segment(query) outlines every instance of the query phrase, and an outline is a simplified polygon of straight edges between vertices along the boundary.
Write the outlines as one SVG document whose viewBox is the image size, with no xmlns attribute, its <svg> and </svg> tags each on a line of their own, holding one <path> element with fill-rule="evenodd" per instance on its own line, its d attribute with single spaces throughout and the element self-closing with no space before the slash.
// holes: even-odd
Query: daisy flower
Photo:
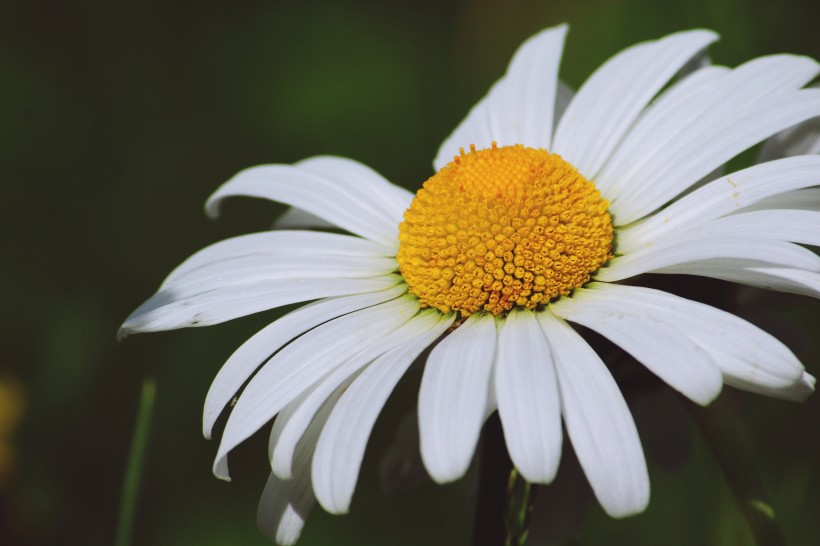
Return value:
<svg viewBox="0 0 820 546">
<path fill-rule="evenodd" d="M 558 26 L 535 34 L 516 51 L 507 71 L 443 143 L 434 161 L 435 173 L 414 196 L 356 161 L 321 155 L 290 165 L 266 165 L 243 170 L 208 199 L 207 214 L 215 217 L 224 198 L 240 195 L 267 199 L 292 206 L 276 230 L 228 239 L 196 252 L 169 275 L 157 293 L 124 321 L 122 334 L 208 325 L 294 303 L 311 301 L 262 329 L 236 350 L 217 375 L 204 402 L 204 435 L 209 438 L 218 415 L 234 400 L 214 463 L 214 474 L 227 480 L 229 451 L 272 420 L 269 455 L 273 469 L 259 507 L 259 526 L 280 544 L 294 543 L 315 500 L 332 514 L 348 511 L 370 432 L 386 400 L 411 363 L 428 349 L 418 403 L 421 455 L 429 474 L 441 484 L 461 477 L 470 465 L 484 420 L 497 409 L 512 462 L 529 482 L 549 484 L 557 473 L 563 440 L 562 422 L 596 498 L 607 513 L 617 518 L 643 511 L 649 500 L 649 479 L 640 441 L 629 409 L 607 366 L 572 325 L 581 325 L 611 340 L 683 396 L 705 406 L 727 386 L 799 401 L 813 392 L 814 380 L 788 348 L 764 331 L 729 313 L 658 290 L 618 283 L 649 272 L 698 275 L 817 297 L 820 293 L 820 257 L 801 245 L 820 245 L 820 156 L 786 157 L 724 176 L 709 176 L 734 156 L 773 135 L 820 114 L 820 90 L 802 88 L 819 73 L 817 62 L 794 54 L 761 57 L 733 69 L 702 63 L 714 32 L 694 30 L 635 45 L 610 58 L 573 94 L 557 77 L 567 26 Z M 305 229 L 330 226 L 338 232 Z"/>
</svg>

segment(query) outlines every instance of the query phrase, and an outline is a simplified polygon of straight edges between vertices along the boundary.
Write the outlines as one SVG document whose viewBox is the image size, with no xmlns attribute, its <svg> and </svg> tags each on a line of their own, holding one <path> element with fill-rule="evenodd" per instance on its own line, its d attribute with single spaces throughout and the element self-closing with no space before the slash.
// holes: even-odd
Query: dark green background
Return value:
<svg viewBox="0 0 820 546">
<path fill-rule="evenodd" d="M 25 397 L 24 418 L 11 440 L 17 454 L 15 473 L 0 491 L 0 544 L 110 544 L 113 539 L 123 472 L 141 383 L 149 374 L 158 380 L 158 398 L 137 520 L 135 545 L 266 544 L 255 528 L 255 506 L 267 475 L 264 433 L 239 448 L 232 458 L 232 484 L 213 479 L 209 466 L 218 444 L 201 439 L 200 411 L 211 378 L 234 348 L 277 313 L 267 313 L 215 327 L 134 337 L 117 344 L 114 333 L 125 316 L 154 291 L 169 270 L 198 248 L 231 235 L 266 229 L 281 207 L 248 200 L 230 201 L 220 222 L 208 222 L 201 209 L 207 195 L 241 168 L 267 162 L 290 162 L 315 154 L 337 154 L 363 161 L 399 184 L 414 189 L 431 174 L 431 162 L 440 142 L 502 72 L 518 43 L 539 29 L 565 21 L 571 24 L 561 74 L 575 88 L 600 63 L 627 45 L 690 27 L 713 27 L 723 38 L 711 50 L 716 62 L 733 65 L 763 53 L 789 52 L 820 56 L 816 2 L 711 1 L 677 2 L 542 1 L 538 2 L 206 2 L 3 2 L 0 8 L 0 154 L 2 169 L 2 333 L 0 376 L 23 382 Z M 378 463 L 398 418 L 414 407 L 413 385 L 402 386 L 377 426 L 349 516 L 335 518 L 315 509 L 300 544 L 466 544 L 472 523 L 470 479 L 445 487 L 429 484 L 399 495 L 385 495 L 379 485 Z M 751 540 L 718 467 L 697 433 L 684 423 L 692 439 L 679 465 L 650 463 L 652 502 L 646 514 L 621 521 L 608 519 L 596 505 L 591 506 L 573 544 L 748 544 Z M 820 535 L 819 398 L 800 405 L 728 391 L 722 398 L 763 477 L 789 544 L 812 546 Z M 819 374 L 816 300 L 745 291 L 743 314 L 786 341 L 815 375 Z M 652 426 L 639 424 L 645 444 L 656 430 L 675 427 L 661 412 Z"/>
</svg>

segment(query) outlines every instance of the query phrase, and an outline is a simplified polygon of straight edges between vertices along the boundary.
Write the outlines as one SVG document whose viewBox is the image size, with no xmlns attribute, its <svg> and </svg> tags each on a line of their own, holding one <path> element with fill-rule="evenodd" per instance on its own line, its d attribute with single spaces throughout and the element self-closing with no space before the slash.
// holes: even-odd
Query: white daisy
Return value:
<svg viewBox="0 0 820 546">
<path fill-rule="evenodd" d="M 204 434 L 208 438 L 218 416 L 241 390 L 227 421 L 214 466 L 215 475 L 228 480 L 228 453 L 276 416 L 270 438 L 271 475 L 259 506 L 259 526 L 279 543 L 293 544 L 315 499 L 333 514 L 348 511 L 370 430 L 392 390 L 413 361 L 429 347 L 418 404 L 421 449 L 425 467 L 437 482 L 454 481 L 467 471 L 485 418 L 498 409 L 511 459 L 527 481 L 549 484 L 557 472 L 563 439 L 562 421 L 596 497 L 608 514 L 619 518 L 645 509 L 650 487 L 640 441 L 627 405 L 606 365 L 569 323 L 580 324 L 610 339 L 684 396 L 704 406 L 716 397 L 724 385 L 797 401 L 812 393 L 814 380 L 787 347 L 757 327 L 726 312 L 661 291 L 614 283 L 645 273 L 689 273 L 818 297 L 820 293 L 820 258 L 802 245 L 820 245 L 820 156 L 789 157 L 710 180 L 702 180 L 737 154 L 774 134 L 820 114 L 820 90 L 801 89 L 819 73 L 816 61 L 791 54 L 761 57 L 734 69 L 698 63 L 716 34 L 700 29 L 629 47 L 601 66 L 574 95 L 557 79 L 566 25 L 540 32 L 520 46 L 507 71 L 442 145 L 434 162 L 436 172 L 415 196 L 353 160 L 317 156 L 292 165 L 259 166 L 241 172 L 211 195 L 206 210 L 214 217 L 223 198 L 240 195 L 264 198 L 294 206 L 278 227 L 333 226 L 350 234 L 289 229 L 236 237 L 202 249 L 172 272 L 156 294 L 125 320 L 123 334 L 214 324 L 283 305 L 315 300 L 270 324 L 243 344 L 220 370 L 205 401 Z"/>
</svg>

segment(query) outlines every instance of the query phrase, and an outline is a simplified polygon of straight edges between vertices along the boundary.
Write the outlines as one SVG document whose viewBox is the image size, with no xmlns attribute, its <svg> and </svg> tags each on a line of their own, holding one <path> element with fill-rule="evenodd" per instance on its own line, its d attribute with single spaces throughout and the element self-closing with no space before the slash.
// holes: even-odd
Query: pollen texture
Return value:
<svg viewBox="0 0 820 546">
<path fill-rule="evenodd" d="M 472 145 L 470 153 L 462 153 L 423 184 L 405 214 L 399 229 L 398 264 L 410 292 L 419 298 L 422 306 L 436 308 L 445 313 L 455 310 L 465 317 L 482 310 L 499 316 L 516 307 L 532 309 L 587 283 L 593 273 L 611 257 L 613 231 L 607 203 L 592 183 L 558 155 L 520 145 L 499 147 L 494 144 L 491 148 L 478 151 Z"/>
</svg>

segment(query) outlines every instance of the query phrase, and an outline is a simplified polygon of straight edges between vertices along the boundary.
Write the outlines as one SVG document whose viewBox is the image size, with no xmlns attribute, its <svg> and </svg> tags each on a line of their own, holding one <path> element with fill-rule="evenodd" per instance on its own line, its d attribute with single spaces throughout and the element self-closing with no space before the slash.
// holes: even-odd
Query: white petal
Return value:
<svg viewBox="0 0 820 546">
<path fill-rule="evenodd" d="M 330 416 L 320 436 L 313 461 L 312 472 L 316 497 L 324 508 L 331 513 L 344 513 L 348 511 L 369 436 L 382 407 L 399 380 L 418 355 L 447 329 L 454 319 L 453 314 L 444 316 L 433 309 L 419 314 L 414 321 L 425 325 L 426 330 L 423 334 L 413 333 L 406 343 L 385 354 L 370 365 L 343 394 Z"/>
<path fill-rule="evenodd" d="M 614 258 L 595 275 L 596 280 L 610 282 L 629 278 L 646 272 L 678 272 L 681 264 L 708 262 L 722 263 L 739 266 L 758 267 L 792 267 L 812 271 L 820 271 L 820 257 L 809 250 L 792 243 L 774 240 L 759 239 L 752 237 L 712 237 L 702 236 L 666 244 L 662 242 Z"/>
<path fill-rule="evenodd" d="M 495 366 L 495 391 L 499 412 L 510 457 L 517 468 L 528 481 L 534 483 L 548 483 L 552 481 L 557 471 L 560 460 L 563 432 L 561 426 L 559 393 L 552 355 L 548 344 L 533 312 L 513 310 L 501 323 Z"/>
<path fill-rule="evenodd" d="M 630 354 L 670 386 L 701 405 L 708 405 L 719 393 L 722 386 L 722 376 L 719 368 L 709 355 L 687 337 L 669 324 L 669 312 L 648 312 L 637 305 L 634 299 L 624 298 L 617 294 L 611 295 L 602 290 L 576 289 L 571 297 L 562 298 L 550 305 L 549 309 L 560 317 L 583 325 L 606 337 Z"/>
<path fill-rule="evenodd" d="M 390 274 L 399 270 L 395 258 L 385 258 L 330 256 L 317 254 L 312 256 L 295 256 L 276 258 L 269 256 L 252 256 L 240 257 L 203 266 L 180 276 L 164 284 L 160 293 L 168 293 L 179 299 L 191 297 L 217 289 L 226 289 L 233 287 L 247 286 L 275 281 L 319 279 L 360 278 L 371 278 Z"/>
<path fill-rule="evenodd" d="M 371 168 L 363 164 L 347 158 L 330 156 L 317 156 L 300 161 L 296 165 L 301 168 L 325 178 L 345 188 L 361 188 L 378 205 L 383 214 L 387 215 L 390 220 L 397 225 L 403 220 L 403 215 L 415 196 L 407 190 L 391 183 L 381 175 Z"/>
<path fill-rule="evenodd" d="M 318 228 L 322 229 L 335 227 L 333 224 L 315 215 L 301 209 L 294 207 L 289 207 L 273 222 L 272 229 L 281 230 L 295 229 Z"/>
<path fill-rule="evenodd" d="M 673 267 L 660 271 L 665 273 L 689 274 L 721 279 L 766 289 L 809 296 L 820 299 L 820 274 L 815 272 L 784 268 L 743 267 L 718 261 L 694 262 Z"/>
<path fill-rule="evenodd" d="M 294 478 L 289 480 L 282 480 L 272 472 L 261 498 L 257 513 L 257 526 L 268 538 L 282 545 L 290 545 L 295 543 L 300 535 L 307 516 L 316 501 L 312 491 L 311 462 L 319 434 L 341 392 L 335 392 L 322 407 L 306 431 L 304 436 L 297 446 L 294 461 Z"/>
<path fill-rule="evenodd" d="M 619 225 L 626 225 L 652 212 L 670 200 L 718 166 L 776 132 L 812 117 L 820 115 L 820 90 L 803 90 L 784 95 L 769 96 L 750 107 L 741 109 L 739 113 L 720 124 L 705 126 L 700 131 L 682 138 L 676 155 L 635 177 L 636 183 L 623 188 L 611 204 L 611 210 Z"/>
<path fill-rule="evenodd" d="M 756 165 L 711 182 L 683 197 L 651 217 L 631 227 L 620 228 L 618 232 L 618 252 L 625 254 L 634 249 L 658 238 L 663 234 L 686 228 L 691 225 L 705 222 L 718 217 L 739 211 L 764 199 L 783 193 L 810 187 L 820 184 L 820 156 L 799 156 Z"/>
<path fill-rule="evenodd" d="M 428 471 L 433 479 L 441 484 L 460 478 L 466 471 L 471 461 L 489 405 L 489 390 L 497 336 L 495 318 L 477 314 L 472 316 L 434 348 L 427 360 L 419 393 L 418 409 L 421 456 Z"/>
<path fill-rule="evenodd" d="M 733 237 L 759 238 L 772 240 L 789 241 L 806 245 L 820 246 L 820 211 L 794 210 L 785 209 L 748 211 L 744 211 L 709 221 L 675 233 L 667 234 L 655 241 L 655 243 L 666 244 L 673 242 L 706 238 Z"/>
<path fill-rule="evenodd" d="M 459 148 L 474 144 L 480 149 L 489 147 L 493 140 L 500 145 L 524 144 L 530 147 L 549 149 L 551 142 L 558 73 L 567 26 L 560 25 L 542 31 L 530 38 L 521 45 L 513 57 L 506 73 L 492 88 L 486 97 L 471 110 L 467 117 L 443 143 L 434 161 L 435 170 L 439 170 L 459 154 Z"/>
<path fill-rule="evenodd" d="M 562 410 L 568 434 L 581 465 L 599 502 L 611 517 L 623 517 L 643 511 L 648 504 L 650 487 L 646 464 L 637 430 L 628 407 L 615 381 L 600 358 L 584 340 L 564 321 L 555 317 L 548 310 L 536 314 L 552 350 L 560 391 Z"/>
<path fill-rule="evenodd" d="M 173 291 L 164 291 L 155 295 L 133 312 L 120 327 L 119 338 L 134 333 L 168 330 L 185 327 L 207 326 L 289 304 L 329 297 L 381 291 L 395 286 L 401 279 L 397 276 L 391 275 L 382 277 L 359 279 L 290 279 L 250 285 L 215 289 L 205 293 L 181 299 L 176 298 Z"/>
<path fill-rule="evenodd" d="M 770 138 L 765 142 L 758 155 L 757 161 L 758 163 L 791 156 L 813 154 L 820 154 L 820 117 L 816 117 L 779 133 Z M 820 83 L 816 83 L 811 87 L 820 88 Z"/>
<path fill-rule="evenodd" d="M 805 372 L 804 372 L 799 380 L 786 387 L 773 387 L 753 382 L 746 381 L 740 378 L 728 377 L 725 378 L 726 384 L 736 388 L 758 394 L 789 401 L 800 402 L 804 402 L 815 390 L 816 378 Z"/>
<path fill-rule="evenodd" d="M 282 480 L 271 472 L 261 497 L 257 512 L 257 526 L 268 539 L 284 546 L 294 545 L 300 536 L 306 520 L 309 513 L 315 503 L 315 498 L 312 492 L 309 478 L 298 478 L 291 480 Z"/>
<path fill-rule="evenodd" d="M 228 480 L 227 453 L 265 424 L 285 406 L 328 373 L 378 339 L 399 327 L 413 316 L 418 310 L 418 302 L 414 297 L 406 296 L 379 305 L 354 312 L 318 326 L 292 342 L 270 359 L 256 374 L 242 393 L 227 422 L 214 464 L 214 475 Z"/>
<path fill-rule="evenodd" d="M 818 73 L 818 64 L 809 58 L 790 55 L 776 55 L 753 60 L 732 71 L 722 67 L 709 67 L 696 71 L 661 95 L 643 114 L 596 179 L 596 185 L 616 201 L 623 200 L 625 195 L 656 191 L 669 199 L 747 147 L 728 139 L 729 127 L 739 126 L 747 129 L 745 142 L 753 139 L 746 120 L 763 115 L 777 96 L 790 96 Z M 620 218 L 621 210 L 615 208 L 619 223 L 628 223 L 635 218 Z M 698 161 L 680 162 L 681 157 L 698 157 Z M 767 136 L 764 130 L 755 142 Z M 707 161 L 711 154 L 716 158 Z"/>
<path fill-rule="evenodd" d="M 272 469 L 282 478 L 287 478 L 291 475 L 293 462 L 294 450 L 299 440 L 321 405 L 333 391 L 344 391 L 343 384 L 351 382 L 360 370 L 375 359 L 390 351 L 407 343 L 409 339 L 422 335 L 430 328 L 431 320 L 427 317 L 421 317 L 410 321 L 395 330 L 374 340 L 371 344 L 354 355 L 314 386 L 288 413 L 283 420 L 282 412 L 277 418 L 272 429 L 270 441 L 272 447 L 271 454 Z"/>
<path fill-rule="evenodd" d="M 389 199 L 395 199 L 395 193 L 373 184 L 361 184 L 361 180 L 337 179 L 314 173 L 307 166 L 297 165 L 271 165 L 254 167 L 242 171 L 225 183 L 206 202 L 206 212 L 213 217 L 217 215 L 222 200 L 227 197 L 240 195 L 265 198 L 302 209 L 353 233 L 387 245 L 397 245 L 398 223 L 384 207 Z"/>
<path fill-rule="evenodd" d="M 642 287 L 594 283 L 590 285 L 590 291 L 597 292 L 615 300 L 629 301 L 631 307 L 646 314 L 666 317 L 666 323 L 688 337 L 709 354 L 720 368 L 726 380 L 733 379 L 772 388 L 784 388 L 790 386 L 802 376 L 805 368 L 787 347 L 771 335 L 743 319 L 722 310 L 661 291 Z"/>
<path fill-rule="evenodd" d="M 272 260 L 281 260 L 293 257 L 329 256 L 336 257 L 386 257 L 395 256 L 395 249 L 389 246 L 383 245 L 358 237 L 338 234 L 306 231 L 289 230 L 248 234 L 218 242 L 202 249 L 192 255 L 170 273 L 162 285 L 164 287 L 180 277 L 202 267 L 241 258 L 254 257 L 268 257 Z"/>
<path fill-rule="evenodd" d="M 219 370 L 211 385 L 205 400 L 203 418 L 203 433 L 206 438 L 210 438 L 213 426 L 220 413 L 245 382 L 261 364 L 288 342 L 318 325 L 348 313 L 391 300 L 401 295 L 407 290 L 403 284 L 384 291 L 338 298 L 325 299 L 302 307 L 278 319 L 258 332 L 239 347 Z"/>
<path fill-rule="evenodd" d="M 635 45 L 616 55 L 599 68 L 581 87 L 564 114 L 556 131 L 553 143 L 553 151 L 560 154 L 588 178 L 593 179 L 639 114 L 664 85 L 697 53 L 718 38 L 714 33 L 702 30 L 671 34 L 660 40 Z"/>
<path fill-rule="evenodd" d="M 814 211 L 820 211 L 820 188 L 815 187 L 791 191 L 783 193 L 762 199 L 754 204 L 744 208 L 743 211 L 769 210 L 772 209 L 790 209 Z"/>
</svg>

